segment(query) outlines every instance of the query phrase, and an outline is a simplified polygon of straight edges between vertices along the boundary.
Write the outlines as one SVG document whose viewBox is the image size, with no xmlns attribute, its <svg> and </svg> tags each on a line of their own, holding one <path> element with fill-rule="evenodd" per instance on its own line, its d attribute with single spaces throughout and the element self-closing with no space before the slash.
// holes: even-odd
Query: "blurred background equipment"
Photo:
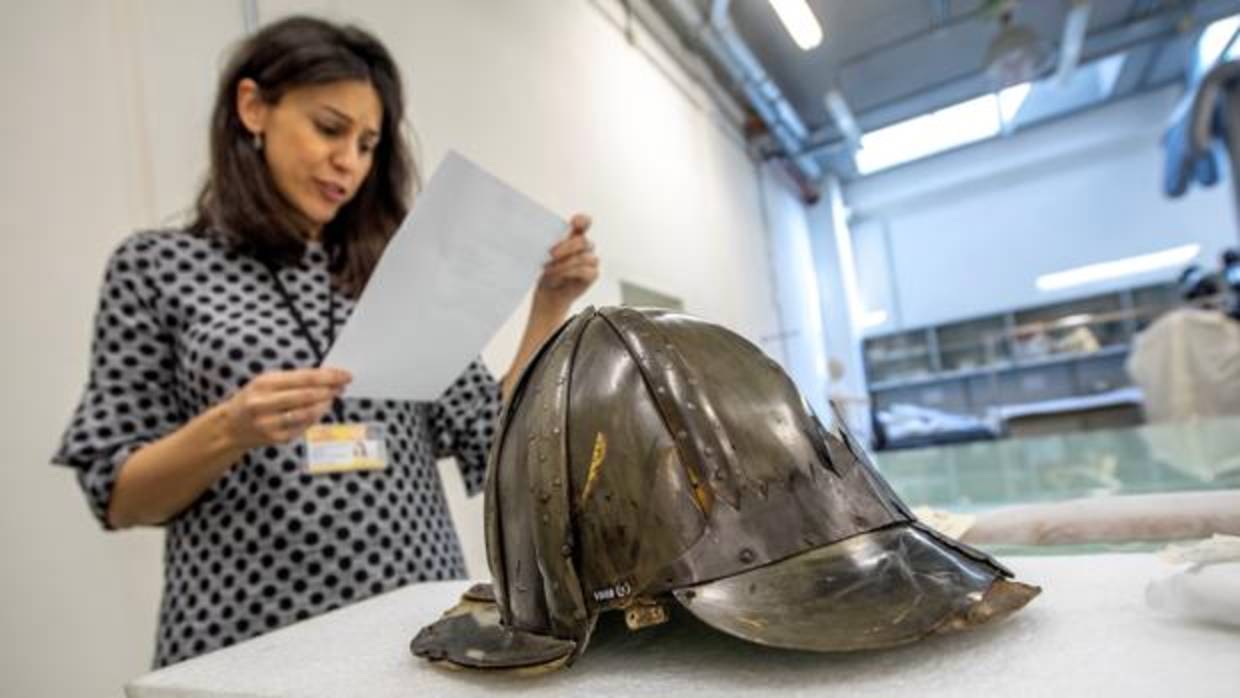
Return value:
<svg viewBox="0 0 1240 698">
<path fill-rule="evenodd" d="M 1029 26 L 1016 24 L 1013 18 L 1016 2 L 1012 0 L 990 0 L 986 3 L 987 11 L 998 16 L 999 30 L 987 49 L 985 57 L 985 70 L 997 87 L 1002 88 L 1029 82 L 1046 71 L 1050 64 L 1051 55 L 1046 42 Z M 1065 32 L 1070 27 L 1074 27 L 1075 45 L 1065 44 L 1065 51 L 1071 54 L 1073 62 L 1078 59 L 1083 28 L 1077 7 L 1084 8 L 1084 19 L 1088 19 L 1088 3 L 1079 3 L 1065 23 Z M 1064 63 L 1069 74 L 1075 66 Z"/>
<path fill-rule="evenodd" d="M 1178 278 L 1177 284 L 1183 300 L 1191 302 L 1211 299 L 1218 295 L 1220 289 L 1214 277 L 1208 274 L 1199 266 L 1194 264 L 1186 268 Z"/>
<path fill-rule="evenodd" d="M 905 403 L 893 405 L 876 413 L 881 442 L 884 449 L 911 448 L 995 438 L 998 434 L 997 428 L 983 420 L 966 414 L 955 414 L 940 410 Z"/>
<path fill-rule="evenodd" d="M 1145 413 L 1153 423 L 1172 422 L 1227 415 L 1240 415 L 1240 324 L 1219 309 L 1188 306 L 1167 313 L 1139 336 L 1126 367 L 1145 394 Z"/>
<path fill-rule="evenodd" d="M 833 395 L 867 393 L 853 411 L 869 409 L 879 467 L 911 502 L 970 516 L 1017 508 L 1029 532 L 1051 521 L 1106 520 L 1106 526 L 1082 525 L 1070 537 L 1025 542 L 1074 546 L 1203 534 L 1223 525 L 1203 497 L 1169 494 L 1240 487 L 1240 420 L 1237 323 L 1240 272 L 1235 211 L 1235 59 L 1240 57 L 1240 3 L 1235 0 L 956 0 L 842 2 L 803 0 L 822 38 L 808 43 L 765 2 L 670 0 L 650 4 L 753 115 L 746 136 L 750 150 L 799 181 L 808 209 L 826 342 L 848 370 L 831 382 Z"/>
<path fill-rule="evenodd" d="M 1227 169 L 1232 173 L 1240 171 L 1240 61 L 1230 59 L 1236 39 L 1234 30 L 1216 63 L 1201 65 L 1199 60 L 1193 73 L 1204 70 L 1204 74 L 1192 81 L 1165 136 L 1167 155 L 1165 189 L 1170 196 L 1182 196 L 1192 181 L 1209 188 L 1220 180 L 1216 152 L 1228 164 Z M 1240 183 L 1235 176 L 1230 177 L 1236 215 L 1240 215 Z"/>
<path fill-rule="evenodd" d="M 1230 316 L 1240 321 L 1240 253 L 1235 249 L 1227 249 L 1222 256 L 1222 278 L 1227 287 L 1231 297 L 1229 311 Z"/>
</svg>

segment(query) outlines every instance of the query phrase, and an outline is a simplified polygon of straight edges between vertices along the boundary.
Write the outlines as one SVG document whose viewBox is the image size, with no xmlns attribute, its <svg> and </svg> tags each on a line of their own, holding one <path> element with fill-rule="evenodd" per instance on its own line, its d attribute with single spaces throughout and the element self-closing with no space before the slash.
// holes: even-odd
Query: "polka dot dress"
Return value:
<svg viewBox="0 0 1240 698">
<path fill-rule="evenodd" d="M 186 510 L 167 522 L 164 584 L 154 665 L 164 666 L 412 582 L 464 577 L 464 562 L 435 464 L 438 458 L 455 456 L 471 495 L 481 487 L 500 402 L 498 383 L 477 359 L 437 402 L 345 399 L 344 419 L 385 424 L 390 465 L 382 471 L 312 475 L 305 473 L 300 443 L 253 449 Z M 280 295 L 266 267 L 219 241 L 179 231 L 137 233 L 122 243 L 110 258 L 96 317 L 89 382 L 53 461 L 74 468 L 89 504 L 102 525 L 119 467 L 137 449 L 162 437 L 225 398 L 261 372 L 314 366 L 314 353 Z M 327 346 L 329 276 L 324 249 L 312 243 L 299 263 L 276 270 L 318 343 Z M 353 307 L 353 300 L 335 293 L 336 328 L 342 327 Z"/>
</svg>

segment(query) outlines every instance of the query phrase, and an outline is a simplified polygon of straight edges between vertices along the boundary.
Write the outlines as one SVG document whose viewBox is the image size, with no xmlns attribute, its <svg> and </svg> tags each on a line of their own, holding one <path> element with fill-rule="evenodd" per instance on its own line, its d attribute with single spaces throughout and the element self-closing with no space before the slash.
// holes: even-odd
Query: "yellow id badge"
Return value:
<svg viewBox="0 0 1240 698">
<path fill-rule="evenodd" d="M 345 424 L 321 424 L 312 426 L 305 432 L 304 440 L 308 473 L 315 474 L 382 469 L 386 467 L 387 459 L 384 425 L 376 423 L 349 423 Z"/>
</svg>

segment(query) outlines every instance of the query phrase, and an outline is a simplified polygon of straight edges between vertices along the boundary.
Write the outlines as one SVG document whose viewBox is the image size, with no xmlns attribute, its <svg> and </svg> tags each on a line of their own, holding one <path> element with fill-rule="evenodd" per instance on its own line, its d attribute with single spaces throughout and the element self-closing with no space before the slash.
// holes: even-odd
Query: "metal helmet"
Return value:
<svg viewBox="0 0 1240 698">
<path fill-rule="evenodd" d="M 584 651 L 601 612 L 622 609 L 631 629 L 664 621 L 673 602 L 719 630 L 765 645 L 827 652 L 875 648 L 910 642 L 933 633 L 968 627 L 1019 609 L 1041 590 L 1005 579 L 1012 574 L 996 561 L 919 523 L 870 463 L 864 451 L 837 420 L 830 430 L 815 416 L 784 372 L 755 346 L 727 329 L 679 313 L 615 307 L 585 310 L 566 323 L 529 363 L 510 400 L 490 460 L 485 496 L 486 543 L 493 584 L 475 586 L 458 605 L 413 638 L 411 652 L 428 660 L 477 669 L 550 669 L 570 663 Z"/>
</svg>

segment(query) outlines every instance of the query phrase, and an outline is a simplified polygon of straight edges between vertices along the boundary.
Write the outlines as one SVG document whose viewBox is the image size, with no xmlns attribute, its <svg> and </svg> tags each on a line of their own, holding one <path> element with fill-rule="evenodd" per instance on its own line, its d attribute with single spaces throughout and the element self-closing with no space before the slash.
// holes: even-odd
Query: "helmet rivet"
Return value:
<svg viewBox="0 0 1240 698">
<path fill-rule="evenodd" d="M 752 550 L 745 548 L 740 551 L 739 555 L 739 559 L 742 564 L 748 564 L 754 561 L 755 556 Z"/>
</svg>

